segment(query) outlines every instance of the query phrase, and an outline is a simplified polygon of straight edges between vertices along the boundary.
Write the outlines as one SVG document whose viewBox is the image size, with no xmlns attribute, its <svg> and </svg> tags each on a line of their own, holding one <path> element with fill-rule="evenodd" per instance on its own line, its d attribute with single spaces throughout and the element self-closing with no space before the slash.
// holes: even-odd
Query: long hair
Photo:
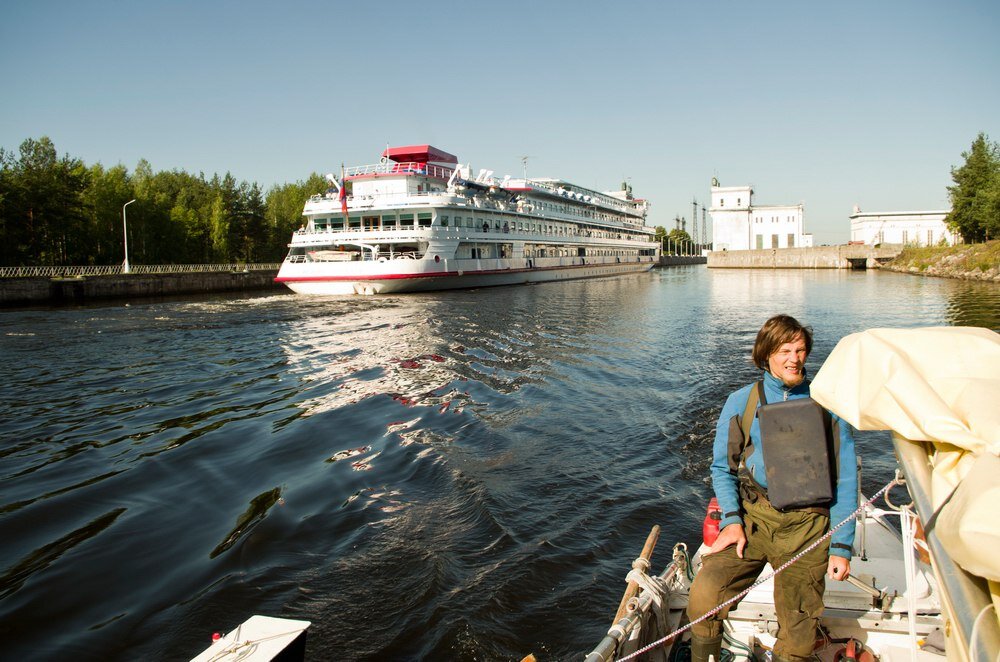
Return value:
<svg viewBox="0 0 1000 662">
<path fill-rule="evenodd" d="M 781 345 L 795 340 L 800 337 L 805 341 L 807 355 L 811 353 L 812 343 L 812 331 L 811 327 L 801 325 L 796 319 L 784 314 L 778 314 L 767 320 L 758 332 L 752 352 L 752 360 L 757 367 L 762 370 L 768 370 L 768 360 L 772 354 L 776 352 Z"/>
</svg>

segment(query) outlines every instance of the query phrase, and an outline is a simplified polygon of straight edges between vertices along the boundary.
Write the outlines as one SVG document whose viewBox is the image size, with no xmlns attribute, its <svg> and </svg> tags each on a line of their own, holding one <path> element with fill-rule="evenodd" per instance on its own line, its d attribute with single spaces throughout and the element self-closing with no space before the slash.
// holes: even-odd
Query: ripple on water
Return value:
<svg viewBox="0 0 1000 662">
<path fill-rule="evenodd" d="M 229 629 L 253 612 L 311 619 L 310 654 L 318 659 L 404 658 L 511 659 L 531 651 L 553 659 L 576 656 L 601 638 L 630 564 L 654 522 L 663 526 L 660 547 L 699 536 L 715 420 L 727 394 L 757 376 L 747 357 L 761 321 L 775 312 L 789 312 L 815 328 L 816 342 L 809 369 L 816 370 L 841 336 L 869 327 L 968 324 L 1000 329 L 1000 287 L 877 273 L 715 271 L 686 267 L 612 279 L 410 296 L 330 299 L 274 295 L 10 312 L 0 314 L 0 345 L 7 377 L 0 386 L 0 627 L 9 656 L 41 660 L 71 652 L 87 660 L 193 656 L 205 646 L 204 633 Z M 883 434 L 859 434 L 867 488 L 889 478 L 894 464 Z"/>
</svg>

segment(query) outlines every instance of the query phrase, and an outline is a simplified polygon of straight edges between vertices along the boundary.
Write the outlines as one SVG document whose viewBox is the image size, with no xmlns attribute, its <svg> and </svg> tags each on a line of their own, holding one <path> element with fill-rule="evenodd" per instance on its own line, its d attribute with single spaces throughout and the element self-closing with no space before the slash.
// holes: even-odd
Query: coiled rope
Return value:
<svg viewBox="0 0 1000 662">
<path fill-rule="evenodd" d="M 662 638 L 647 645 L 624 657 L 618 659 L 617 662 L 625 662 L 659 646 L 688 630 L 693 626 L 713 616 L 726 607 L 736 603 L 754 589 L 768 581 L 782 572 L 833 535 L 837 531 L 849 522 L 853 520 L 875 501 L 894 486 L 901 483 L 897 475 L 846 518 L 785 563 L 770 573 L 760 578 L 745 590 L 720 604 L 702 616 Z"/>
</svg>

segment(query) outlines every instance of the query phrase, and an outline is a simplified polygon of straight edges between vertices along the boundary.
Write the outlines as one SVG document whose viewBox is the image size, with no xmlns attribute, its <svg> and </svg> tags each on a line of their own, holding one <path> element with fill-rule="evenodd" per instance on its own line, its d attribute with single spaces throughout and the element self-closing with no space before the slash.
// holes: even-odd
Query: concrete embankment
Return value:
<svg viewBox="0 0 1000 662">
<path fill-rule="evenodd" d="M 706 264 L 707 258 L 703 256 L 687 256 L 665 255 L 660 255 L 659 266 L 674 266 L 681 265 Z"/>
<path fill-rule="evenodd" d="M 203 293 L 275 289 L 285 290 L 284 286 L 274 283 L 277 270 L 254 270 L 239 272 L 196 272 L 53 277 L 24 277 L 0 278 L 0 305 L 7 306 L 71 303 L 81 303 L 89 300 L 111 298 L 138 298 Z"/>
<path fill-rule="evenodd" d="M 775 269 L 779 268 L 802 269 L 856 269 L 875 268 L 879 263 L 891 260 L 903 250 L 901 246 L 874 247 L 854 245 L 840 245 L 803 248 L 719 251 L 709 253 L 707 263 L 709 268 Z"/>
</svg>

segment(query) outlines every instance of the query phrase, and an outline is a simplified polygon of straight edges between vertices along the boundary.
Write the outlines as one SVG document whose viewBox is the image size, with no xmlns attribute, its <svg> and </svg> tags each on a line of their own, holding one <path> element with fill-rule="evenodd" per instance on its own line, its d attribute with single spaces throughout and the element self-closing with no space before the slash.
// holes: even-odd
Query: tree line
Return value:
<svg viewBox="0 0 1000 662">
<path fill-rule="evenodd" d="M 112 265 L 124 260 L 122 205 L 136 199 L 128 208 L 129 255 L 131 263 L 170 264 L 248 262 L 276 262 L 283 259 L 291 233 L 301 224 L 302 207 L 309 196 L 325 191 L 329 184 L 316 172 L 305 180 L 271 187 L 265 194 L 257 183 L 238 182 L 230 175 L 194 175 L 179 170 L 154 172 L 148 162 L 142 159 L 131 174 L 122 164 L 107 169 L 99 163 L 91 166 L 66 154 L 60 158 L 50 138 L 26 139 L 16 153 L 0 148 L 0 266 L 54 265 Z M 952 208 L 945 222 L 970 243 L 1000 238 L 1000 146 L 981 132 L 962 156 L 965 163 L 951 170 L 954 185 L 947 187 Z M 658 226 L 658 238 L 683 239 L 664 229 Z"/>
<path fill-rule="evenodd" d="M 131 173 L 122 165 L 106 168 L 100 163 L 88 166 L 81 160 L 67 155 L 59 157 L 50 138 L 26 139 L 16 153 L 0 148 L 0 266 L 56 265 L 119 265 L 124 259 L 122 206 L 134 199 L 127 209 L 129 262 L 139 264 L 183 264 L 282 261 L 292 232 L 301 225 L 302 208 L 309 196 L 327 190 L 328 182 L 315 172 L 304 181 L 274 186 L 265 193 L 257 183 L 238 182 L 230 175 L 194 175 L 179 170 L 154 172 L 148 162 L 142 159 Z"/>
<path fill-rule="evenodd" d="M 1000 144 L 990 141 L 982 131 L 973 142 L 969 151 L 961 153 L 965 162 L 960 166 L 953 167 L 951 173 L 954 185 L 948 187 L 951 209 L 945 220 L 949 227 L 960 234 L 966 243 L 976 243 L 1000 238 Z"/>
</svg>

